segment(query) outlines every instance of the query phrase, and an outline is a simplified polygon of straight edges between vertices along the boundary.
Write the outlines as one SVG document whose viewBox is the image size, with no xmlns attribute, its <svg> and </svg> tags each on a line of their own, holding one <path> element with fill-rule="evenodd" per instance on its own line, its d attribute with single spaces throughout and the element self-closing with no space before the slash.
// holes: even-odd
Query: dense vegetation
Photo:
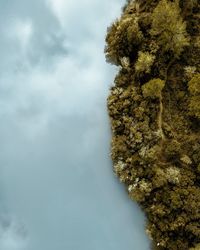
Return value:
<svg viewBox="0 0 200 250">
<path fill-rule="evenodd" d="M 105 50 L 107 61 L 118 66 L 119 70 L 108 98 L 108 107 L 113 135 L 111 149 L 114 171 L 119 178 L 121 182 L 125 183 L 130 198 L 138 202 L 145 213 L 147 218 L 146 232 L 152 241 L 152 249 L 163 250 L 200 250 L 200 0 L 129 0 L 123 9 L 121 17 L 114 22 L 108 30 Z"/>
</svg>

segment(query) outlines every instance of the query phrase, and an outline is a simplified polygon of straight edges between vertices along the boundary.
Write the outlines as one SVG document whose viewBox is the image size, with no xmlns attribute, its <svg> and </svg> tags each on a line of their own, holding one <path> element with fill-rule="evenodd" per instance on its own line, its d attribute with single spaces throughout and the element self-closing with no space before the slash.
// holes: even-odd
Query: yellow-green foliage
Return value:
<svg viewBox="0 0 200 250">
<path fill-rule="evenodd" d="M 149 73 L 151 69 L 152 64 L 153 65 L 155 58 L 156 57 L 148 52 L 142 52 L 140 51 L 138 55 L 138 57 L 137 61 L 135 65 L 135 69 L 137 73 L 143 72 L 145 73 Z"/>
<path fill-rule="evenodd" d="M 165 82 L 163 80 L 159 79 L 153 79 L 143 85 L 142 88 L 142 92 L 144 97 L 159 98 L 161 95 L 161 93 L 165 85 Z"/>
<path fill-rule="evenodd" d="M 191 96 L 190 95 L 189 106 L 190 114 L 195 116 L 196 117 L 200 119 L 200 74 L 198 73 L 199 74 L 195 74 L 195 76 L 189 81 L 188 86 L 189 91 Z"/>
<path fill-rule="evenodd" d="M 151 34 L 158 37 L 158 41 L 159 43 L 162 47 L 164 51 L 166 51 L 170 50 L 174 52 L 174 56 L 179 56 L 183 50 L 185 46 L 187 46 L 189 41 L 187 36 L 186 27 L 186 22 L 184 22 L 180 14 L 180 9 L 178 3 L 178 1 L 174 2 L 172 2 L 168 0 L 161 0 L 157 6 L 154 10 L 152 16 L 152 23 Z"/>
</svg>

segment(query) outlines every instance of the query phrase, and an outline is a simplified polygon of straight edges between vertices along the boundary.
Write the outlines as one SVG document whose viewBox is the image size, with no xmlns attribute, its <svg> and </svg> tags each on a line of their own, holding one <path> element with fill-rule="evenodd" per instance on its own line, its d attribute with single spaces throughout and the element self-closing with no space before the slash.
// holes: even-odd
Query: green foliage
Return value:
<svg viewBox="0 0 200 250">
<path fill-rule="evenodd" d="M 187 66 L 183 69 L 185 70 L 185 74 L 188 79 L 190 79 L 195 75 L 196 71 L 196 67 L 192 66 Z"/>
<path fill-rule="evenodd" d="M 189 108 L 190 114 L 200 119 L 200 74 L 198 73 L 189 81 L 188 85 L 189 93 L 190 91 Z"/>
<path fill-rule="evenodd" d="M 149 195 L 152 190 L 152 184 L 149 182 L 148 182 L 145 180 L 144 179 L 139 181 L 139 180 L 140 179 L 136 178 L 135 182 L 128 187 L 129 197 L 133 200 L 138 202 L 142 202 L 145 198 L 145 197 Z"/>
<path fill-rule="evenodd" d="M 138 58 L 136 63 L 135 65 L 135 69 L 137 73 L 143 72 L 146 73 L 150 73 L 151 67 L 153 65 L 155 58 L 156 57 L 148 52 L 141 52 L 141 50 L 138 54 Z"/>
<path fill-rule="evenodd" d="M 190 98 L 189 107 L 190 114 L 200 119 L 200 95 L 196 95 L 198 96 L 193 96 Z"/>
<path fill-rule="evenodd" d="M 146 97 L 144 98 L 149 97 L 153 99 L 156 98 L 160 98 L 161 94 L 162 91 L 165 85 L 165 82 L 162 80 L 158 78 L 157 79 L 153 79 L 146 83 L 142 86 L 142 90 L 143 96 Z"/>
<path fill-rule="evenodd" d="M 200 243 L 198 244 L 193 248 L 188 249 L 190 250 L 200 250 Z"/>
<path fill-rule="evenodd" d="M 197 171 L 200 175 L 200 162 L 197 167 Z"/>
<path fill-rule="evenodd" d="M 193 78 L 189 81 L 188 85 L 188 89 L 189 89 L 191 95 L 196 95 L 200 94 L 200 73 L 196 73 L 198 74 L 195 74 Z"/>
<path fill-rule="evenodd" d="M 136 18 L 126 17 L 119 20 L 112 24 L 112 26 L 108 29 L 108 33 L 106 38 L 106 42 L 107 44 L 105 50 L 107 61 L 113 64 L 120 65 L 121 65 L 121 59 L 124 57 L 129 57 L 131 52 L 132 53 L 133 53 L 141 42 L 143 38 L 143 36 L 142 32 L 141 32 Z"/>
<path fill-rule="evenodd" d="M 179 155 L 180 153 L 181 147 L 180 143 L 176 140 L 172 140 L 168 142 L 166 142 L 165 149 L 165 153 L 167 157 L 167 158 L 171 158 Z"/>
<path fill-rule="evenodd" d="M 180 14 L 180 9 L 178 3 L 178 1 L 174 2 L 172 2 L 168 0 L 160 0 L 156 8 L 154 10 L 152 16 L 152 23 L 151 34 L 158 37 L 158 41 L 164 51 L 169 51 L 169 50 L 173 51 L 175 57 L 179 56 L 184 49 L 185 46 L 189 45 L 189 41 L 186 30 L 186 22 L 184 22 Z"/>
</svg>

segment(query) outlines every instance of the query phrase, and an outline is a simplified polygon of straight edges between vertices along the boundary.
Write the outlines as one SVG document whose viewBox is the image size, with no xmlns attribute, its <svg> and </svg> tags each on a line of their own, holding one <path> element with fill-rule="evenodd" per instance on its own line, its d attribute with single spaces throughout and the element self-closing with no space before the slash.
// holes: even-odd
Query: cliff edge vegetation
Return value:
<svg viewBox="0 0 200 250">
<path fill-rule="evenodd" d="M 107 103 L 111 124 L 112 132 L 111 153 L 114 171 L 120 181 L 125 184 L 129 197 L 138 203 L 147 217 L 146 232 L 152 241 L 152 250 L 200 250 L 200 0 L 129 0 L 124 7 L 122 14 L 107 30 L 105 53 L 108 62 L 118 66 L 119 71 L 114 80 L 114 84 L 111 88 Z"/>
</svg>

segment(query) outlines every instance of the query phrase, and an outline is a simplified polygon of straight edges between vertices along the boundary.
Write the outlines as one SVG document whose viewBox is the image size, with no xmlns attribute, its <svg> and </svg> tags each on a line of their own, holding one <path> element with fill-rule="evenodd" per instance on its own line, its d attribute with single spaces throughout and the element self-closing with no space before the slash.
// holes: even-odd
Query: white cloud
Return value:
<svg viewBox="0 0 200 250">
<path fill-rule="evenodd" d="M 22 47 L 22 48 L 26 48 L 26 45 L 27 47 L 30 40 L 31 36 L 33 32 L 33 26 L 30 20 L 15 20 L 14 27 L 13 26 L 10 32 L 14 38 L 15 39 L 17 38 L 19 41 Z"/>
<path fill-rule="evenodd" d="M 1 41 L 1 54 L 3 63 L 0 68 L 0 115 L 1 119 L 0 130 L 1 141 L 0 146 L 0 189 L 4 193 L 2 201 L 17 217 L 24 219 L 28 233 L 28 239 L 17 232 L 20 224 L 15 218 L 6 230 L 2 230 L 2 238 L 0 238 L 0 250 L 34 250 L 61 250 L 65 249 L 74 250 L 110 250 L 133 249 L 133 247 L 143 250 L 141 241 L 138 248 L 135 241 L 142 231 L 141 221 L 144 217 L 140 214 L 133 218 L 132 211 L 137 211 L 133 204 L 128 202 L 123 191 L 113 177 L 109 157 L 109 128 L 106 107 L 106 98 L 115 73 L 115 68 L 106 65 L 103 52 L 106 29 L 108 25 L 120 12 L 123 0 L 83 0 L 78 2 L 69 0 L 40 0 L 30 1 L 24 0 L 16 1 L 8 0 L 4 3 L 1 19 L 6 12 L 8 31 L 0 24 L 0 30 L 3 35 Z M 148 244 L 144 242 L 144 247 Z"/>
<path fill-rule="evenodd" d="M 5 250 L 22 250 L 26 247 L 28 239 L 26 230 L 23 224 L 19 223 L 16 219 L 4 214 L 2 214 L 0 220 L 0 249 Z"/>
</svg>

